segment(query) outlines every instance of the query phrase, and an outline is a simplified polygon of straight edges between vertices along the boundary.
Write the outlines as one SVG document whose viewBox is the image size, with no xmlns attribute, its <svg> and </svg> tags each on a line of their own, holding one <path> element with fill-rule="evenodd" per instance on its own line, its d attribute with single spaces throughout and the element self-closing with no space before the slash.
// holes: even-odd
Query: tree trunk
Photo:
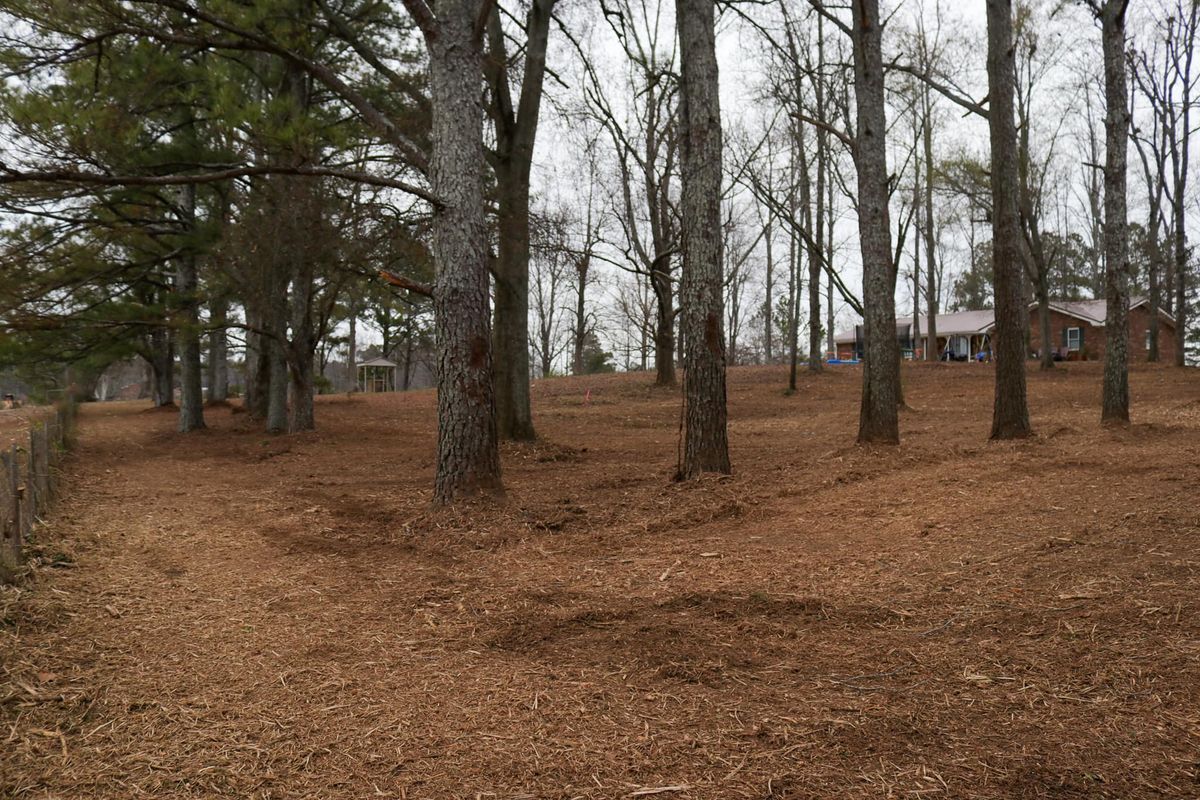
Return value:
<svg viewBox="0 0 1200 800">
<path fill-rule="evenodd" d="M 1047 269 L 1040 269 L 1036 288 L 1037 296 L 1041 342 L 1041 368 L 1045 370 L 1054 369 L 1054 347 L 1050 309 L 1049 275 Z"/>
<path fill-rule="evenodd" d="M 651 284 L 655 297 L 657 310 L 654 336 L 656 377 L 655 386 L 672 387 L 676 385 L 674 319 L 675 315 L 673 289 L 669 268 L 659 268 L 669 262 L 669 255 L 664 254 L 655 259 L 651 275 Z"/>
<path fill-rule="evenodd" d="M 731 472 L 727 438 L 726 380 L 723 323 L 723 243 L 721 223 L 722 139 L 717 61 L 715 51 L 714 0 L 677 0 L 676 7 L 681 59 L 681 171 L 682 261 L 681 298 L 685 336 L 685 395 L 686 399 L 684 451 L 679 477 L 689 480 L 704 472 Z"/>
<path fill-rule="evenodd" d="M 1106 109 L 1105 218 L 1106 277 L 1106 335 L 1102 422 L 1122 424 L 1129 422 L 1128 331 L 1129 286 L 1131 269 L 1127 249 L 1127 158 L 1129 119 L 1125 58 L 1125 13 L 1128 0 L 1106 0 L 1099 13 L 1101 19 L 1104 60 Z"/>
<path fill-rule="evenodd" d="M 267 364 L 266 399 L 266 430 L 271 433 L 282 433 L 288 429 L 287 397 L 288 393 L 288 372 L 286 352 L 286 320 L 288 309 L 287 279 L 283 272 L 282 259 L 276 258 L 270 266 L 272 285 L 270 295 L 267 299 L 268 310 L 264 321 L 267 333 L 263 338 Z"/>
<path fill-rule="evenodd" d="M 886 146 L 885 91 L 881 43 L 882 25 L 877 0 L 853 0 L 853 46 L 857 127 L 856 167 L 859 198 L 859 230 L 863 263 L 863 293 L 865 345 L 862 396 L 858 437 L 860 443 L 899 444 L 899 359 L 894 298 L 896 274 L 891 244 Z"/>
<path fill-rule="evenodd" d="M 492 362 L 489 304 L 488 233 L 484 208 L 484 156 L 479 79 L 483 65 L 481 47 L 474 30 L 484 0 L 440 0 L 437 7 L 438 20 L 425 36 L 430 58 L 429 74 L 432 111 L 432 187 L 442 204 L 436 211 L 433 224 L 433 250 L 437 272 L 434 297 L 438 395 L 438 447 L 434 494 L 436 504 L 446 504 L 476 495 L 502 493 Z"/>
<path fill-rule="evenodd" d="M 587 332 L 586 292 L 590 262 L 590 255 L 585 253 L 576 265 L 575 307 L 574 312 L 573 329 L 572 374 L 579 375 L 583 373 L 583 354 L 584 342 Z M 644 370 L 645 348 L 642 349 L 643 368 Z M 590 208 L 589 210 L 589 232 L 590 230 Z"/>
<path fill-rule="evenodd" d="M 1161 302 L 1160 273 L 1162 258 L 1161 246 L 1159 240 L 1159 209 L 1152 205 L 1150 215 L 1149 233 L 1150 245 L 1150 258 L 1148 268 L 1149 296 L 1149 336 L 1147 362 L 1156 363 L 1160 361 L 1159 344 L 1159 335 L 1160 331 L 1159 314 Z"/>
<path fill-rule="evenodd" d="M 290 361 L 288 371 L 289 376 L 288 389 L 288 432 L 293 433 L 315 429 L 314 398 L 315 393 L 314 372 L 314 357 L 311 351 L 306 355 L 298 352 Z"/>
<path fill-rule="evenodd" d="M 913 282 L 912 286 L 913 300 L 912 326 L 910 340 L 913 351 L 913 358 L 915 359 L 920 337 L 920 278 L 921 274 L 920 241 L 922 233 L 921 226 L 921 211 L 922 195 L 920 183 L 920 160 L 914 157 L 914 171 L 913 202 L 914 214 L 912 227 L 913 237 Z M 920 130 L 915 130 L 916 137 L 920 135 Z M 914 152 L 916 147 L 916 142 L 914 142 Z"/>
<path fill-rule="evenodd" d="M 357 365 L 357 320 L 359 311 L 357 298 L 352 298 L 349 308 L 349 327 L 347 347 L 347 383 L 346 390 L 352 392 L 358 390 Z"/>
<path fill-rule="evenodd" d="M 1025 438 L 1031 433 L 1027 403 L 1024 343 L 1027 312 L 1024 301 L 1022 257 L 1018 209 L 1018 152 L 1014 119 L 1014 86 L 1015 78 L 1011 0 L 987 0 L 989 112 L 991 156 L 995 321 L 993 348 L 996 362 L 994 408 L 991 439 Z"/>
<path fill-rule="evenodd" d="M 828 144 L 825 149 L 826 156 L 824 168 L 827 176 L 826 190 L 827 194 L 826 201 L 825 256 L 832 272 L 834 253 L 834 214 L 835 210 L 834 201 L 835 182 L 832 178 L 829 160 L 829 149 Z M 835 327 L 836 323 L 834 305 L 834 287 L 832 277 L 827 275 L 826 297 L 827 329 L 827 348 L 830 353 L 836 356 L 837 352 Z"/>
<path fill-rule="evenodd" d="M 826 206 L 826 183 L 828 179 L 829 133 L 819 127 L 816 131 L 816 164 L 815 207 L 810 215 L 806 213 L 807 224 L 812 234 L 808 252 L 809 334 L 809 372 L 821 372 L 823 368 L 820 276 L 823 255 L 820 251 L 824 241 Z M 825 99 L 825 57 L 823 41 L 818 41 L 818 74 L 814 81 L 817 117 L 825 119 L 828 112 Z M 818 17 L 818 37 L 823 39 L 823 18 Z"/>
<path fill-rule="evenodd" d="M 284 346 L 288 359 L 288 432 L 293 433 L 311 430 L 315 428 L 314 403 L 315 386 L 314 379 L 314 361 L 317 339 L 312 310 L 314 283 L 314 264 L 310 247 L 300 247 L 296 251 L 290 300 L 291 340 Z M 311 184 L 299 185 L 293 182 L 295 191 L 291 194 L 299 199 L 294 212 L 301 218 L 309 220 L 311 224 L 316 225 L 315 199 L 311 193 Z"/>
<path fill-rule="evenodd" d="M 270 433 L 284 433 L 288 427 L 288 369 L 283 343 L 273 338 L 266 342 L 268 377 L 266 392 L 267 411 L 266 416 L 266 430 Z"/>
<path fill-rule="evenodd" d="M 530 252 L 528 171 L 521 180 L 504 168 L 495 170 L 500 194 L 498 221 L 498 256 L 495 273 L 495 328 L 493 333 L 494 365 L 498 435 L 503 439 L 517 441 L 533 441 L 536 437 L 532 420 L 530 392 L 529 319 L 529 266 Z"/>
<path fill-rule="evenodd" d="M 773 302 L 774 286 L 774 263 L 772 241 L 772 213 L 768 208 L 765 232 L 766 256 L 766 263 L 764 313 L 764 358 L 766 363 L 770 364 L 773 360 L 773 336 L 774 314 Z"/>
<path fill-rule="evenodd" d="M 788 377 L 788 393 L 793 393 L 797 390 L 798 366 L 798 339 L 799 307 L 802 290 L 800 284 L 801 246 L 799 240 L 799 235 L 792 226 L 789 237 L 789 252 L 787 316 L 786 324 L 787 338 L 787 354 L 789 370 Z M 790 200 L 789 214 L 795 219 L 799 212 L 793 190 Z M 798 173 L 793 160 L 792 178 L 794 182 Z M 797 147 L 793 146 L 793 157 Z"/>
<path fill-rule="evenodd" d="M 211 331 L 208 336 L 208 361 L 207 366 L 209 391 L 208 400 L 213 403 L 223 403 L 228 400 L 229 378 L 228 351 L 228 341 L 226 327 L 228 312 L 228 300 L 222 296 L 212 297 L 209 303 Z"/>
<path fill-rule="evenodd" d="M 1188 254 L 1186 220 L 1187 184 L 1191 136 L 1190 118 L 1193 85 L 1192 64 L 1195 53 L 1195 35 L 1200 4 L 1192 3 L 1190 10 L 1190 20 L 1185 24 L 1180 20 L 1180 31 L 1183 63 L 1175 63 L 1175 72 L 1181 79 L 1182 95 L 1179 107 L 1172 112 L 1176 115 L 1170 150 L 1174 180 L 1174 191 L 1172 196 L 1174 224 L 1175 332 L 1175 364 L 1183 367 L 1186 363 L 1188 305 L 1187 300 Z"/>
<path fill-rule="evenodd" d="M 802 196 L 801 201 L 803 225 L 810 234 L 806 242 L 806 251 L 808 263 L 808 352 L 807 367 L 810 373 L 820 373 L 823 368 L 821 346 L 820 285 L 821 257 L 819 246 L 823 233 L 823 225 L 821 221 L 823 214 L 824 177 L 818 164 L 816 189 L 815 212 L 809 176 L 810 164 L 806 156 L 801 158 L 804 174 L 802 178 Z M 814 215 L 817 221 L 814 227 Z M 818 138 L 818 151 L 820 146 Z"/>
<path fill-rule="evenodd" d="M 204 429 L 201 348 L 197 293 L 198 284 L 197 257 L 190 249 L 177 259 L 175 280 L 178 332 L 180 343 L 180 374 L 181 398 L 178 430 L 184 433 Z M 185 185 L 183 189 L 183 196 L 181 206 L 184 217 L 183 221 L 190 234 L 194 234 L 196 194 L 195 185 Z"/>
<path fill-rule="evenodd" d="M 265 316 L 256 303 L 247 302 L 246 309 L 247 326 L 245 360 L 245 391 L 244 406 L 251 419 L 264 420 L 268 414 L 270 371 L 270 339 L 261 332 L 265 327 Z"/>
<path fill-rule="evenodd" d="M 1183 203 L 1176 200 L 1174 209 L 1175 221 L 1175 234 L 1174 238 L 1175 254 L 1175 288 L 1175 299 L 1174 303 L 1175 317 L 1175 366 L 1184 366 L 1186 362 L 1185 354 L 1186 342 L 1187 311 L 1187 249 L 1185 227 L 1185 212 Z M 1176 192 L 1182 191 L 1182 181 L 1176 181 Z"/>
<path fill-rule="evenodd" d="M 149 361 L 152 373 L 152 399 L 155 407 L 168 407 L 174 405 L 174 345 L 171 330 L 165 326 L 154 328 L 150 335 L 150 347 L 151 357 Z"/>
<path fill-rule="evenodd" d="M 935 176 L 932 145 L 932 114 L 930 90 L 927 84 L 922 84 L 925 104 L 922 131 L 925 168 L 926 172 L 924 186 L 925 220 L 926 292 L 927 311 L 925 360 L 937 360 L 940 355 L 937 334 L 937 315 L 939 311 L 939 302 L 936 272 L 936 260 L 935 225 L 933 203 L 933 193 Z"/>
<path fill-rule="evenodd" d="M 491 84 L 492 118 L 495 123 L 497 166 L 495 172 L 499 194 L 499 251 L 496 265 L 494 359 L 498 435 L 505 440 L 528 441 L 536 439 L 530 403 L 530 361 L 528 336 L 530 235 L 529 226 L 530 173 L 544 81 L 547 44 L 554 0 L 535 0 L 530 5 L 525 24 L 526 41 L 524 71 L 518 105 L 514 109 L 509 85 L 507 56 L 499 9 L 493 8 L 488 20 L 490 56 L 486 71 Z"/>
</svg>

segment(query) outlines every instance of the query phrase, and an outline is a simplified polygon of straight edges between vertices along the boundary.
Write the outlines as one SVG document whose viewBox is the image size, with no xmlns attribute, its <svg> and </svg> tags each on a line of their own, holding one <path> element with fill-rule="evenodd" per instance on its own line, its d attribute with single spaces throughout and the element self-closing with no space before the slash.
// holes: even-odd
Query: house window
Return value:
<svg viewBox="0 0 1200 800">
<path fill-rule="evenodd" d="M 1145 349 L 1149 352 L 1151 345 L 1151 331 L 1147 328 L 1145 339 Z"/>
<path fill-rule="evenodd" d="M 1082 335 L 1082 331 L 1080 327 L 1067 328 L 1067 345 L 1068 351 L 1076 351 L 1080 350 Z"/>
</svg>

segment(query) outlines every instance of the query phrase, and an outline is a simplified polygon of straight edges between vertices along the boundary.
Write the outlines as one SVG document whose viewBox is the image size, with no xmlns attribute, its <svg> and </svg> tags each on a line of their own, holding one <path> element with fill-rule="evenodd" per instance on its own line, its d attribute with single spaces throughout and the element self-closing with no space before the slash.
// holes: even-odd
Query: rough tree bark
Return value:
<svg viewBox="0 0 1200 800">
<path fill-rule="evenodd" d="M 197 292 L 198 286 L 197 255 L 190 246 L 176 261 L 175 287 L 178 333 L 180 344 L 180 376 L 181 396 L 178 430 L 184 433 L 204 429 L 201 348 Z M 193 183 L 183 187 L 180 207 L 183 215 L 183 222 L 190 236 L 195 231 L 196 188 Z"/>
<path fill-rule="evenodd" d="M 270 433 L 284 433 L 288 427 L 287 399 L 288 387 L 288 373 L 286 353 L 288 302 L 288 281 L 286 259 L 277 253 L 269 259 L 267 287 L 269 292 L 265 299 L 264 330 L 261 345 L 265 352 L 267 378 L 264 389 L 266 398 L 266 430 Z"/>
<path fill-rule="evenodd" d="M 299 247 L 293 257 L 292 287 L 289 312 L 290 318 L 291 338 L 285 345 L 288 358 L 288 432 L 293 433 L 315 429 L 314 400 L 315 390 L 314 373 L 314 359 L 317 342 L 316 325 L 312 312 L 315 273 L 311 247 Z M 311 190 L 309 186 L 294 186 L 300 199 L 293 211 L 301 219 L 314 223 Z"/>
<path fill-rule="evenodd" d="M 726 373 L 722 302 L 723 298 L 721 214 L 722 138 L 715 39 L 714 0 L 677 0 L 676 5 L 681 58 L 682 174 L 681 210 L 683 259 L 681 293 L 685 339 L 685 395 L 686 399 L 684 451 L 679 477 L 687 479 L 706 472 L 731 472 L 727 438 Z"/>
<path fill-rule="evenodd" d="M 993 343 L 996 364 L 992 439 L 1022 438 L 1031 434 L 1027 403 L 1024 336 L 1027 311 L 1024 300 L 1021 237 L 1018 207 L 1018 153 L 1014 114 L 1014 93 L 1015 73 L 1011 0 L 987 0 L 988 55 L 987 59 L 990 105 L 989 119 L 991 155 L 995 324 Z"/>
<path fill-rule="evenodd" d="M 207 363 L 208 399 L 209 403 L 223 403 L 228 400 L 229 378 L 227 325 L 229 306 L 228 299 L 219 294 L 210 298 L 209 305 L 210 323 L 212 327 L 208 335 L 208 359 Z"/>
<path fill-rule="evenodd" d="M 480 31 L 476 30 L 486 0 L 438 0 L 436 17 L 424 0 L 404 0 L 420 26 L 430 57 L 429 79 L 432 109 L 432 187 L 440 202 L 433 221 L 433 251 L 437 270 L 434 293 L 438 396 L 438 448 L 434 494 L 435 504 L 448 504 L 468 497 L 502 492 L 492 361 L 489 303 L 488 234 L 483 199 L 484 172 L 483 121 L 480 87 L 483 64 Z"/>
<path fill-rule="evenodd" d="M 860 443 L 898 444 L 899 360 L 894 297 L 896 280 L 890 234 L 888 175 L 886 157 L 885 81 L 881 42 L 883 22 L 880 17 L 878 0 L 854 0 L 852 4 L 852 31 L 857 129 L 855 155 L 859 201 L 859 230 L 863 263 L 863 296 L 865 345 L 862 396 L 858 437 Z"/>
<path fill-rule="evenodd" d="M 245 302 L 246 324 L 245 386 L 243 406 L 251 419 L 264 420 L 267 414 L 269 374 L 269 341 L 262 333 L 264 318 L 256 298 L 247 298 Z"/>
<path fill-rule="evenodd" d="M 1104 4 L 1092 3 L 1101 23 L 1104 64 L 1106 108 L 1105 128 L 1106 132 L 1105 190 L 1106 308 L 1106 337 L 1101 422 L 1121 424 L 1129 422 L 1128 342 L 1128 325 L 1129 291 L 1131 267 L 1128 256 L 1127 199 L 1127 159 L 1129 120 L 1125 44 L 1125 17 L 1128 0 L 1105 0 Z"/>
</svg>

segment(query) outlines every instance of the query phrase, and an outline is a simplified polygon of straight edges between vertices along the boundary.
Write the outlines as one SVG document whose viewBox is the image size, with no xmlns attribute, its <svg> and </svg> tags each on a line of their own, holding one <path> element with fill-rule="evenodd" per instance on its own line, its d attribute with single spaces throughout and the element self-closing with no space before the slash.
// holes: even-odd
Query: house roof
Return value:
<svg viewBox="0 0 1200 800">
<path fill-rule="evenodd" d="M 980 334 L 988 332 L 995 326 L 994 310 L 986 309 L 936 315 L 937 331 L 939 336 Z M 1095 327 L 1104 326 L 1107 315 L 1107 304 L 1105 299 L 1075 301 L 1050 301 L 1051 309 L 1082 320 Z M 835 343 L 855 343 L 855 329 L 840 332 L 835 337 Z M 912 316 L 897 317 L 897 334 L 907 333 L 912 321 Z M 1148 304 L 1148 298 L 1133 298 L 1130 305 L 1131 310 Z M 923 336 L 928 330 L 928 317 L 922 314 L 918 319 Z M 1160 316 L 1172 324 L 1175 318 L 1160 309 Z M 1030 304 L 1031 313 L 1037 307 L 1035 302 Z"/>
<path fill-rule="evenodd" d="M 368 367 L 380 367 L 395 368 L 399 365 L 383 357 L 378 357 L 360 363 L 356 366 L 359 368 Z"/>
<path fill-rule="evenodd" d="M 1051 309 L 1089 322 L 1094 326 L 1104 325 L 1107 315 L 1107 302 L 1103 299 L 1094 299 L 1092 300 L 1070 301 L 1050 301 L 1049 305 Z M 1036 308 L 1036 303 L 1031 304 L 1031 309 Z"/>
<path fill-rule="evenodd" d="M 984 332 L 994 325 L 994 312 L 989 309 L 939 314 L 935 317 L 938 336 L 977 334 Z M 835 343 L 855 343 L 855 330 L 851 329 L 835 335 Z M 912 322 L 912 317 L 897 317 L 897 334 L 907 331 Z M 928 315 L 919 315 L 919 325 L 923 334 L 928 331 Z"/>
</svg>

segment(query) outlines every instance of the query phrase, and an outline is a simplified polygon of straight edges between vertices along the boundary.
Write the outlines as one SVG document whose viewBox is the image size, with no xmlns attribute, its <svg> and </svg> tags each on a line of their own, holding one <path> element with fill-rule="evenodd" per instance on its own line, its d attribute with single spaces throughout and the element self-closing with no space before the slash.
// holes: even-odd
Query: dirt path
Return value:
<svg viewBox="0 0 1200 800">
<path fill-rule="evenodd" d="M 1132 376 L 1137 425 L 1126 431 L 1099 430 L 1096 365 L 1030 377 L 1037 439 L 989 446 L 991 382 L 987 367 L 908 368 L 903 447 L 872 452 L 852 446 L 858 374 L 852 370 L 805 380 L 798 396 L 783 397 L 780 370 L 733 370 L 730 425 L 737 476 L 671 485 L 679 395 L 649 390 L 638 376 L 551 380 L 534 386 L 541 445 L 505 450 L 508 502 L 499 510 L 430 514 L 433 395 L 424 393 L 320 402 L 317 434 L 269 439 L 227 409 L 210 413 L 213 431 L 181 438 L 172 417 L 127 404 L 87 407 L 66 498 L 42 533 L 42 563 L 25 589 L 5 594 L 0 639 L 0 797 L 617 798 L 645 789 L 686 786 L 665 798 L 952 797 L 1194 797 L 1200 794 L 1200 507 L 1200 374 L 1143 368 Z"/>
</svg>

